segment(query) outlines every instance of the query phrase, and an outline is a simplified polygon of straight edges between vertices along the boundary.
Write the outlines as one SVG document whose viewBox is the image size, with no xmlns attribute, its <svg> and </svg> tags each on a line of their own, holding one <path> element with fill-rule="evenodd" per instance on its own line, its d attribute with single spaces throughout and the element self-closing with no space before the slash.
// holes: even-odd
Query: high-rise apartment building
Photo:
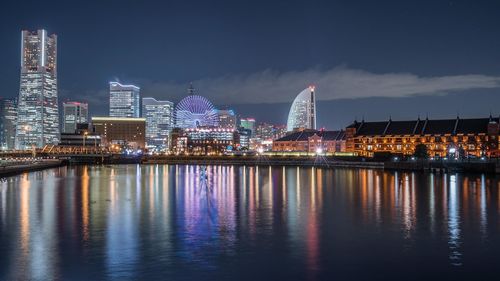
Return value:
<svg viewBox="0 0 500 281">
<path fill-rule="evenodd" d="M 70 102 L 63 102 L 63 133 L 68 133 L 73 134 L 77 129 L 77 124 L 83 124 L 89 122 L 88 117 L 88 105 L 87 103 L 68 101 Z"/>
<path fill-rule="evenodd" d="M 136 118 L 140 117 L 140 88 L 134 85 L 123 85 L 118 82 L 109 82 L 110 98 L 110 106 L 109 113 L 110 117 L 115 117 Z"/>
<path fill-rule="evenodd" d="M 150 97 L 142 98 L 142 117 L 146 119 L 146 142 L 148 147 L 152 148 L 156 148 L 160 150 L 164 150 L 169 148 L 171 131 L 174 125 L 174 119 L 173 115 L 174 111 L 174 106 L 172 102 L 168 101 L 159 101 Z"/>
<path fill-rule="evenodd" d="M 3 150 L 10 150 L 15 148 L 15 136 L 17 117 L 17 99 L 0 99 L 0 148 Z"/>
<path fill-rule="evenodd" d="M 15 143 L 17 148 L 27 148 L 32 146 L 41 147 L 48 144 L 58 144 L 60 132 L 59 127 L 58 96 L 57 81 L 57 36 L 54 34 L 48 36 L 46 30 L 39 30 L 37 31 L 22 31 L 21 50 L 21 72 L 17 114 L 16 137 Z"/>
</svg>

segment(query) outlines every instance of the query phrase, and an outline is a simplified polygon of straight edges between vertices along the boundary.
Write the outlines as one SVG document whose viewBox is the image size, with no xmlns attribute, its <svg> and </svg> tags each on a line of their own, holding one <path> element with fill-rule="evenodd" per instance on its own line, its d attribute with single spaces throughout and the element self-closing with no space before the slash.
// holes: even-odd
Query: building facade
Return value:
<svg viewBox="0 0 500 281">
<path fill-rule="evenodd" d="M 306 130 L 302 130 L 287 135 L 281 138 L 274 140 L 272 150 L 276 152 L 296 152 L 319 153 L 327 153 L 346 152 L 346 131 L 328 131 Z"/>
<path fill-rule="evenodd" d="M 173 141 L 175 149 L 173 151 L 174 153 L 179 154 L 184 153 L 196 155 L 219 155 L 229 150 L 233 150 L 234 147 L 239 144 L 239 136 L 237 131 L 231 129 L 227 129 L 210 127 L 200 127 L 198 128 L 193 128 L 182 130 L 178 130 L 178 132 L 174 134 Z"/>
<path fill-rule="evenodd" d="M 274 136 L 273 135 L 273 140 L 278 139 L 285 136 L 287 133 L 287 126 L 285 125 L 275 125 Z"/>
<path fill-rule="evenodd" d="M 109 85 L 110 96 L 109 105 L 109 113 L 110 117 L 136 118 L 140 118 L 140 88 L 134 85 L 124 85 L 117 82 L 110 82 Z"/>
<path fill-rule="evenodd" d="M 39 30 L 37 31 L 22 31 L 20 91 L 18 101 L 16 133 L 16 148 L 25 149 L 33 146 L 40 147 L 49 144 L 58 144 L 60 132 L 59 127 L 58 94 L 57 81 L 57 36 L 54 34 L 48 36 L 46 30 Z"/>
<path fill-rule="evenodd" d="M 246 150 L 250 149 L 251 143 L 251 136 L 252 132 L 250 129 L 246 129 L 242 127 L 241 126 L 238 130 L 239 138 L 239 145 L 236 146 L 236 150 Z"/>
<path fill-rule="evenodd" d="M 61 141 L 58 146 L 82 147 L 87 148 L 97 148 L 101 146 L 101 135 L 97 134 L 81 134 L 75 133 L 71 134 L 61 133 Z"/>
<path fill-rule="evenodd" d="M 92 117 L 92 132 L 101 136 L 101 141 L 104 146 L 118 145 L 129 148 L 138 149 L 145 149 L 146 119 L 144 118 L 129 118 L 107 117 Z"/>
<path fill-rule="evenodd" d="M 230 129 L 235 130 L 236 128 L 236 123 L 237 119 L 234 110 L 228 109 L 226 110 L 218 110 L 218 116 L 219 120 L 218 124 L 220 128 Z"/>
<path fill-rule="evenodd" d="M 275 127 L 273 124 L 265 123 L 259 123 L 256 128 L 255 137 L 262 140 L 273 140 L 275 133 Z"/>
<path fill-rule="evenodd" d="M 315 130 L 316 128 L 316 114 L 315 91 L 315 86 L 310 86 L 302 91 L 294 100 L 290 109 L 287 122 L 287 130 L 290 132 L 296 130 L 310 129 Z"/>
<path fill-rule="evenodd" d="M 0 146 L 2 150 L 10 150 L 15 149 L 15 137 L 17 117 L 17 99 L 0 99 Z"/>
<path fill-rule="evenodd" d="M 256 132 L 255 128 L 256 124 L 256 120 L 253 118 L 240 118 L 240 127 L 245 129 L 250 130 L 251 134 L 250 138 L 254 136 Z"/>
<path fill-rule="evenodd" d="M 88 103 L 77 102 L 71 101 L 63 102 L 63 128 L 62 132 L 67 134 L 71 134 L 76 132 L 78 124 L 84 124 L 89 122 L 88 117 Z"/>
<path fill-rule="evenodd" d="M 173 115 L 174 111 L 174 106 L 172 102 L 168 101 L 159 101 L 153 98 L 148 97 L 142 99 L 142 116 L 146 121 L 146 143 L 148 148 L 160 150 L 165 150 L 169 148 L 170 144 L 171 133 L 174 125 L 174 119 Z"/>
<path fill-rule="evenodd" d="M 499 118 L 490 118 L 463 119 L 461 118 L 440 120 L 420 119 L 405 121 L 395 121 L 391 120 L 378 122 L 355 122 L 346 128 L 346 150 L 362 156 L 372 157 L 378 152 L 391 153 L 405 155 L 412 155 L 415 151 L 415 147 L 419 144 L 426 145 L 429 157 L 464 157 L 471 156 L 478 157 L 487 155 L 492 156 L 498 155 L 499 135 Z"/>
</svg>

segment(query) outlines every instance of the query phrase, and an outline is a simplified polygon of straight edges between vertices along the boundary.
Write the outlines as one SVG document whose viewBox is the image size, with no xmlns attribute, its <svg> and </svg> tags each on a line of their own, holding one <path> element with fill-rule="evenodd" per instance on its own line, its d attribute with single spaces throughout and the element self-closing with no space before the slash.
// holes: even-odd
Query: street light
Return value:
<svg viewBox="0 0 500 281">
<path fill-rule="evenodd" d="M 31 127 L 30 125 L 24 125 L 22 128 L 27 136 L 25 136 L 25 146 L 27 146 L 31 143 L 30 137 Z M 30 143 L 27 143 L 26 139 L 27 137 L 27 139 Z"/>
<path fill-rule="evenodd" d="M 86 131 L 84 132 L 83 141 L 83 147 L 85 151 L 85 144 L 86 138 L 88 134 L 88 132 Z"/>
</svg>

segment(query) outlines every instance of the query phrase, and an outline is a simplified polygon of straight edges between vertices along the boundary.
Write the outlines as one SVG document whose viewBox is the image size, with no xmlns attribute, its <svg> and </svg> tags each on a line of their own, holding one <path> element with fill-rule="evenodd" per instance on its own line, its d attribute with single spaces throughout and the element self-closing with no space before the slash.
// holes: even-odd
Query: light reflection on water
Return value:
<svg viewBox="0 0 500 281">
<path fill-rule="evenodd" d="M 106 279 L 115 280 L 158 279 L 206 279 L 231 280 L 235 278 L 247 280 L 259 279 L 325 280 L 334 276 L 340 279 L 399 279 L 401 273 L 410 279 L 446 277 L 469 278 L 468 273 L 480 270 L 487 274 L 495 270 L 488 265 L 494 262 L 499 248 L 498 221 L 500 200 L 498 178 L 483 175 L 396 173 L 375 170 L 327 169 L 301 167 L 235 166 L 124 165 L 120 166 L 65 167 L 15 176 L 0 183 L 0 251 L 2 255 L 0 266 L 0 280 Z M 425 269 L 414 268 L 415 262 Z M 396 276 L 386 276 L 390 271 Z"/>
</svg>

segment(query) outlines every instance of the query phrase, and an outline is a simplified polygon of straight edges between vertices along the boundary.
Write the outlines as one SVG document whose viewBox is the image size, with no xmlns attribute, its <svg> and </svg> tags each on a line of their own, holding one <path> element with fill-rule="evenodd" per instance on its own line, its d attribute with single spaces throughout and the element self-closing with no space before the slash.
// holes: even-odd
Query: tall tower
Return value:
<svg viewBox="0 0 500 281">
<path fill-rule="evenodd" d="M 109 113 L 110 117 L 136 118 L 140 117 L 140 88 L 134 85 L 124 85 L 117 82 L 110 82 L 110 109 Z"/>
<path fill-rule="evenodd" d="M 58 98 L 57 81 L 57 36 L 54 34 L 48 36 L 46 30 L 28 31 L 22 31 L 21 50 L 21 67 L 20 88 L 18 102 L 16 134 L 16 148 L 25 149 L 32 146 L 41 147 L 48 144 L 58 144 L 60 132 L 59 127 Z"/>
</svg>

